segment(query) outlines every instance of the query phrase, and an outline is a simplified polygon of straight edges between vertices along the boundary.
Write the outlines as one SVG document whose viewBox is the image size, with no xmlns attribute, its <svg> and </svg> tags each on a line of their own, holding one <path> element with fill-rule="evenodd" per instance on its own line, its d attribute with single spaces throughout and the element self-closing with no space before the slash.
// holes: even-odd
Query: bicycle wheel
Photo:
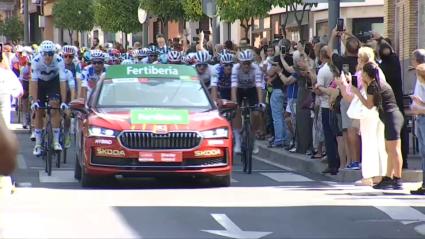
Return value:
<svg viewBox="0 0 425 239">
<path fill-rule="evenodd" d="M 61 151 L 54 151 L 56 155 L 56 167 L 59 168 L 60 168 L 61 160 Z M 59 142 L 63 147 L 63 132 L 62 127 L 59 134 Z"/>
<path fill-rule="evenodd" d="M 251 130 L 249 130 L 249 132 L 247 134 L 247 148 L 246 152 L 247 156 L 246 159 L 247 163 L 247 173 L 250 174 L 252 173 L 252 165 L 253 159 L 252 161 L 253 143 L 253 138 L 254 136 Z"/>
<path fill-rule="evenodd" d="M 46 126 L 46 133 L 47 137 L 46 148 L 46 167 L 48 176 L 51 176 L 52 170 L 52 159 L 54 152 L 52 145 L 53 143 L 53 132 L 52 127 L 50 122 L 49 120 Z"/>
<path fill-rule="evenodd" d="M 63 142 L 62 146 L 63 144 L 63 149 L 62 153 L 63 157 L 63 163 L 66 164 L 67 160 L 67 149 L 65 141 L 66 141 L 66 137 L 71 137 L 66 135 L 70 134 L 69 133 L 69 128 L 68 130 L 65 126 L 63 137 L 63 141 L 61 142 Z"/>
<path fill-rule="evenodd" d="M 248 160 L 249 156 L 248 152 L 249 148 L 249 123 L 244 123 L 241 134 L 241 146 L 242 156 L 241 158 L 243 166 L 243 171 L 246 172 L 247 172 L 248 168 Z"/>
</svg>

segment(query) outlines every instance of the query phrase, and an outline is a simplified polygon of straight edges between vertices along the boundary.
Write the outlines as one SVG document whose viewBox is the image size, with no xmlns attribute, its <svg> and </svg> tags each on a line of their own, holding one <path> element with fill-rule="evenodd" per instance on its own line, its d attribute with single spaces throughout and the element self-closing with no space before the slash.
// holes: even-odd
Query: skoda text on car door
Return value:
<svg viewBox="0 0 425 239">
<path fill-rule="evenodd" d="M 109 67 L 87 101 L 81 99 L 71 102 L 71 108 L 78 113 L 79 131 L 77 135 L 77 149 L 75 171 L 76 178 L 80 180 L 83 187 L 92 184 L 97 177 L 118 175 L 129 176 L 157 176 L 175 174 L 209 176 L 215 184 L 227 187 L 230 183 L 232 167 L 232 141 L 231 128 L 227 120 L 220 116 L 206 89 L 198 79 L 195 71 L 192 67 L 177 65 L 122 65 Z"/>
</svg>

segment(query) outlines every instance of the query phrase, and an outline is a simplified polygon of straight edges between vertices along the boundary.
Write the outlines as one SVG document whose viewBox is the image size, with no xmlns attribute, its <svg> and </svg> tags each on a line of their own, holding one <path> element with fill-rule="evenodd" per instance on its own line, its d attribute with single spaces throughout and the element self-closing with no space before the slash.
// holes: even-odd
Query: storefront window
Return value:
<svg viewBox="0 0 425 239">
<path fill-rule="evenodd" d="M 316 25 L 316 36 L 323 37 L 328 35 L 329 34 L 329 30 L 328 23 L 327 21 L 320 21 L 322 22 L 317 22 Z"/>
<path fill-rule="evenodd" d="M 384 31 L 384 19 L 382 18 L 358 18 L 356 19 L 352 19 L 353 23 L 353 33 L 360 41 L 365 42 L 368 40 L 372 37 L 371 33 L 372 31 L 377 32 L 383 35 Z"/>
</svg>

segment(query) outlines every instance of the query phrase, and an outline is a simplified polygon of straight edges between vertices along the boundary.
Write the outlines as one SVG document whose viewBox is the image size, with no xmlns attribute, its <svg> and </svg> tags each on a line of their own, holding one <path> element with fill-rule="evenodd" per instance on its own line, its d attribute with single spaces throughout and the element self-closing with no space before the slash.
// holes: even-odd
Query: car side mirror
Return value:
<svg viewBox="0 0 425 239">
<path fill-rule="evenodd" d="M 88 109 L 86 107 L 84 98 L 79 98 L 72 101 L 71 101 L 69 105 L 71 110 L 80 112 L 86 114 L 88 113 Z"/>
</svg>

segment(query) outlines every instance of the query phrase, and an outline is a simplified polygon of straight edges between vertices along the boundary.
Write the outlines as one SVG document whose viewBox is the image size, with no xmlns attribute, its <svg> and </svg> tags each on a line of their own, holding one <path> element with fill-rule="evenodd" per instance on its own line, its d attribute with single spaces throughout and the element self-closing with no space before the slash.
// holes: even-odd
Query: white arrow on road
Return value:
<svg viewBox="0 0 425 239">
<path fill-rule="evenodd" d="M 226 229 L 227 230 L 201 230 L 208 233 L 209 233 L 218 235 L 230 238 L 239 239 L 259 239 L 268 235 L 272 233 L 273 232 L 267 232 L 247 231 L 243 231 L 235 224 L 224 214 L 211 214 L 211 215 L 222 227 Z"/>
</svg>

